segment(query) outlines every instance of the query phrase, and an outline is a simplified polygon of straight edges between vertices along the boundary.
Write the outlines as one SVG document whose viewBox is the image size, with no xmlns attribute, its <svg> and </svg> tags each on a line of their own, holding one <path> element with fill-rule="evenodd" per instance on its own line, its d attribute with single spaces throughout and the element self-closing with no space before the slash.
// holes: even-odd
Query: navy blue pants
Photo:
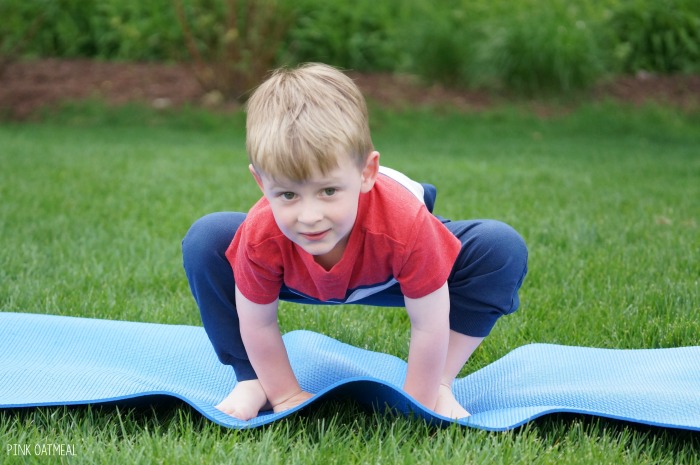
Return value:
<svg viewBox="0 0 700 465">
<path fill-rule="evenodd" d="M 452 330 L 471 336 L 482 337 L 487 336 L 499 317 L 514 312 L 519 306 L 518 291 L 527 272 L 527 249 L 521 236 L 507 224 L 492 220 L 452 221 L 440 218 L 443 223 L 463 244 L 448 280 L 450 299 L 450 326 Z M 192 293 L 199 308 L 204 327 L 221 363 L 233 366 L 238 381 L 257 378 L 249 361 L 241 338 L 235 300 L 235 284 L 233 272 L 225 253 L 236 231 L 245 218 L 245 213 L 219 212 L 204 216 L 192 225 L 182 242 L 183 263 Z M 403 307 L 405 303 L 399 285 L 395 285 L 352 304 Z M 279 299 L 300 303 L 325 304 L 322 302 L 303 298 L 283 287 Z M 426 204 L 431 211 L 435 197 L 434 187 L 426 185 Z"/>
</svg>

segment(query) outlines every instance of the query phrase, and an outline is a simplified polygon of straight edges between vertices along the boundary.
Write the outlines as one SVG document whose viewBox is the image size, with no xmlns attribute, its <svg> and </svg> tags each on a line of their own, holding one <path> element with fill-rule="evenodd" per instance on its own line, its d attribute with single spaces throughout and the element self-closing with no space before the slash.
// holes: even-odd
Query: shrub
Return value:
<svg viewBox="0 0 700 465">
<path fill-rule="evenodd" d="M 89 18 L 90 26 L 92 30 L 96 57 L 104 59 L 143 60 L 181 60 L 187 57 L 182 48 L 182 36 L 177 26 L 175 13 L 169 0 L 113 0 L 97 2 L 94 7 L 94 11 Z"/>
<path fill-rule="evenodd" d="M 46 2 L 39 0 L 28 0 L 25 5 L 21 6 L 25 11 L 30 10 L 35 14 L 44 16 L 44 23 L 36 35 L 29 51 L 41 56 L 77 57 L 95 56 L 98 52 L 95 46 L 94 33 L 91 23 L 91 19 L 95 9 L 95 0 L 58 0 L 54 2 Z"/>
<path fill-rule="evenodd" d="M 45 18 L 44 13 L 35 11 L 26 7 L 14 8 L 14 6 L 7 3 L 0 3 L 0 17 L 4 19 L 0 23 L 0 78 L 5 71 L 8 65 L 22 55 L 33 39 L 38 31 Z"/>
<path fill-rule="evenodd" d="M 291 20 L 290 11 L 277 0 L 216 0 L 204 1 L 197 5 L 191 5 L 193 10 L 190 15 L 195 19 L 190 20 L 181 0 L 173 0 L 187 49 L 192 57 L 194 74 L 206 91 L 219 91 L 226 99 L 245 100 L 249 91 L 255 86 L 274 65 L 281 41 Z"/>
<path fill-rule="evenodd" d="M 442 0 L 442 9 L 422 12 L 415 17 L 411 42 L 412 69 L 426 79 L 473 87 L 502 87 L 526 94 L 568 91 L 585 87 L 595 82 L 604 71 L 608 63 L 608 54 L 601 46 L 605 36 L 599 18 L 603 16 L 600 7 L 595 8 L 587 2 L 570 3 L 562 0 L 537 1 L 531 0 L 512 1 L 456 0 Z"/>
<path fill-rule="evenodd" d="M 600 40 L 603 33 L 595 22 L 586 17 L 580 9 L 568 2 L 549 2 L 548 8 L 532 8 L 508 17 L 499 25 L 492 28 L 496 36 L 492 41 L 494 65 L 506 87 L 527 94 L 540 94 L 544 92 L 566 92 L 587 87 L 595 82 L 605 71 L 607 60 Z"/>
<path fill-rule="evenodd" d="M 617 44 L 615 50 L 623 71 L 634 73 L 642 71 L 667 73 L 678 72 L 700 72 L 700 3 L 696 0 L 627 0 L 619 5 L 612 14 L 610 26 L 616 36 Z"/>
<path fill-rule="evenodd" d="M 404 26 L 403 21 L 411 6 L 411 0 L 399 1 L 395 0 L 389 1 L 364 0 L 346 1 L 303 0 L 296 3 L 296 19 L 290 29 L 285 41 L 284 60 L 294 62 L 319 61 L 345 68 L 370 71 L 399 69 L 405 61 L 406 57 L 397 41 L 397 31 Z"/>
<path fill-rule="evenodd" d="M 403 38 L 402 42 L 409 52 L 411 59 L 409 69 L 430 82 L 436 81 L 451 86 L 458 86 L 464 84 L 475 84 L 467 77 L 469 65 L 474 62 L 475 40 L 478 34 L 472 18 L 462 9 L 453 4 L 443 4 L 441 8 L 434 8 L 429 5 L 419 8 L 403 32 Z"/>
<path fill-rule="evenodd" d="M 33 18 L 42 17 L 42 24 L 25 48 L 25 54 L 33 56 L 76 57 L 134 60 L 162 60 L 183 58 L 181 40 L 169 0 L 151 0 L 144 2 L 136 0 L 58 0 L 1 0 L 7 12 L 1 17 L 21 17 L 23 22 L 5 23 L 15 36 L 21 35 Z"/>
</svg>

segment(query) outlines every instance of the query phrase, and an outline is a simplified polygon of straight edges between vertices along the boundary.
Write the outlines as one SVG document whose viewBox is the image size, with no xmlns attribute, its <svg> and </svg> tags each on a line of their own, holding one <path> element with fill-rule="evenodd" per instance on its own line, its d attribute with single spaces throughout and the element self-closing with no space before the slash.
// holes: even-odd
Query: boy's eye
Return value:
<svg viewBox="0 0 700 465">
<path fill-rule="evenodd" d="M 284 192 L 279 195 L 285 200 L 292 200 L 295 198 L 295 194 L 292 192 Z"/>
<path fill-rule="evenodd" d="M 330 196 L 334 195 L 337 191 L 337 189 L 335 188 L 326 188 L 323 190 L 323 194 L 326 196 Z"/>
</svg>

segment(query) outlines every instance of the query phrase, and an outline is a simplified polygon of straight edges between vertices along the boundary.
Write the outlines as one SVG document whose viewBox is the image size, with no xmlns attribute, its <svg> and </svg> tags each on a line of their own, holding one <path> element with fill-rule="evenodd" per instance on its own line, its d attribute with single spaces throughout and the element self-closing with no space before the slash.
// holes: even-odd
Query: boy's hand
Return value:
<svg viewBox="0 0 700 465">
<path fill-rule="evenodd" d="M 457 419 L 469 417 L 470 413 L 465 409 L 461 405 L 456 399 L 449 385 L 442 384 L 439 386 L 438 397 L 434 411 L 443 416 L 453 419 Z"/>
<path fill-rule="evenodd" d="M 257 379 L 244 381 L 238 382 L 229 395 L 218 404 L 215 408 L 233 417 L 246 421 L 256 417 L 260 411 L 273 409 L 276 414 L 292 408 L 304 402 L 314 395 L 305 391 L 301 391 L 287 399 L 274 406 L 271 406 L 260 383 Z"/>
<path fill-rule="evenodd" d="M 310 393 L 305 391 L 300 391 L 300 392 L 272 407 L 275 413 L 279 413 L 292 408 L 296 406 L 301 404 L 313 396 L 314 395 Z"/>
<path fill-rule="evenodd" d="M 260 410 L 268 410 L 271 408 L 261 384 L 257 379 L 238 382 L 229 395 L 218 404 L 215 408 L 233 417 L 246 421 L 251 419 L 257 416 Z"/>
</svg>

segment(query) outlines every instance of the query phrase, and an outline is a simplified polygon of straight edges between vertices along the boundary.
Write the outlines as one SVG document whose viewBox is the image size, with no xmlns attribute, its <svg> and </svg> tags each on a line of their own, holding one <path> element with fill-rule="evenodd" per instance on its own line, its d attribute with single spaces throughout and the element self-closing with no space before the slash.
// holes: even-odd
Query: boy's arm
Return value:
<svg viewBox="0 0 700 465">
<path fill-rule="evenodd" d="M 406 392 L 423 405 L 434 411 L 436 405 L 441 378 L 445 365 L 449 341 L 449 313 L 450 307 L 448 286 L 446 282 L 442 287 L 432 293 L 417 299 L 411 299 L 405 296 L 405 304 L 411 323 L 411 336 L 408 359 L 407 373 L 404 388 Z"/>
<path fill-rule="evenodd" d="M 279 328 L 277 318 L 278 300 L 266 305 L 256 304 L 245 297 L 236 286 L 236 302 L 240 325 L 241 336 L 250 360 L 266 395 L 269 402 L 277 412 L 293 406 L 306 400 L 311 395 L 303 392 L 292 370 Z"/>
</svg>

